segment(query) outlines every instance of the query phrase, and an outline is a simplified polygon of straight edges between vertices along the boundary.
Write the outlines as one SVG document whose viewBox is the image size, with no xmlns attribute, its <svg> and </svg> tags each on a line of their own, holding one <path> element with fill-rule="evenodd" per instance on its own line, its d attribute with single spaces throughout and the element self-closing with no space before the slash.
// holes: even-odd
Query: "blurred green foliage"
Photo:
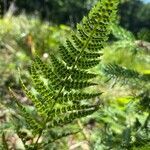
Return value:
<svg viewBox="0 0 150 150">
<path fill-rule="evenodd" d="M 57 24 L 68 24 L 72 26 L 73 26 L 82 19 L 82 16 L 86 14 L 90 9 L 98 0 L 39 0 L 41 1 L 33 0 L 28 0 L 24 1 L 16 0 L 15 1 L 9 0 L 5 0 L 1 1 L 1 10 L 3 16 L 6 13 L 8 9 L 11 10 L 17 15 L 23 12 L 27 14 L 39 16 L 42 20 L 46 20 Z M 121 26 L 122 26 L 136 34 L 143 28 L 147 28 L 147 30 L 150 26 L 150 3 L 146 4 L 142 2 L 144 1 L 138 0 L 121 0 L 119 11 L 120 22 Z"/>
<path fill-rule="evenodd" d="M 33 15 L 38 15 L 43 20 L 49 20 L 51 21 L 59 24 L 63 23 L 68 23 L 73 25 L 81 20 L 83 15 L 85 15 L 97 0 L 56 0 L 39 0 L 41 1 L 33 0 L 32 1 L 30 0 L 22 1 L 18 0 L 14 1 L 8 0 L 4 0 L 2 3 L 2 12 L 4 12 L 3 14 L 6 12 L 12 3 L 15 3 L 16 7 L 17 7 L 15 13 L 15 14 L 19 14 L 23 11 L 28 14 Z"/>
<path fill-rule="evenodd" d="M 137 34 L 142 28 L 146 28 L 149 29 L 150 25 L 150 3 L 146 4 L 145 5 L 142 1 L 138 0 L 125 0 L 120 6 L 120 10 L 119 8 L 120 14 L 119 12 L 120 16 L 120 24 L 123 28 L 124 27 L 129 30 L 135 34 Z"/>
<path fill-rule="evenodd" d="M 142 28 L 138 33 L 138 39 L 144 40 L 150 42 L 150 29 L 146 28 Z"/>
</svg>

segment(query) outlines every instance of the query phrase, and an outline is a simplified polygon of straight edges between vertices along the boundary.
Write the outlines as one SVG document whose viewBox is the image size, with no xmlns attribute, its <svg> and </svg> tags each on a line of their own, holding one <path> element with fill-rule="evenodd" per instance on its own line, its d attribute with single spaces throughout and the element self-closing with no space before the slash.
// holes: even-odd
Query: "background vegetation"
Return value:
<svg viewBox="0 0 150 150">
<path fill-rule="evenodd" d="M 150 89 L 150 78 L 149 80 L 150 69 L 150 4 L 144 4 L 142 1 L 136 0 L 121 1 L 119 8 L 117 24 L 112 26 L 112 32 L 109 41 L 103 51 L 102 62 L 92 70 L 100 75 L 96 80 L 100 84 L 95 90 L 102 92 L 101 101 L 101 108 L 98 112 L 62 129 L 51 131 L 49 137 L 50 139 L 63 130 L 67 131 L 79 129 L 81 132 L 48 143 L 47 149 L 93 149 L 97 150 L 114 149 L 139 149 L 148 150 L 150 146 Z M 58 45 L 64 42 L 69 35 L 71 28 L 74 28 L 76 23 L 80 21 L 83 16 L 87 13 L 97 0 L 61 0 L 21 1 L 3 0 L 1 3 L 0 34 L 0 134 L 1 136 L 0 141 L 5 146 L 0 149 L 24 149 L 24 142 L 19 137 L 25 137 L 26 144 L 29 145 L 37 139 L 25 128 L 17 128 L 14 119 L 18 116 L 14 102 L 8 89 L 9 86 L 14 90 L 22 103 L 30 110 L 32 110 L 32 105 L 22 92 L 19 80 L 18 68 L 21 69 L 22 78 L 25 84 L 30 86 L 29 74 L 29 67 L 36 52 L 44 59 L 48 60 L 50 53 L 57 55 Z"/>
</svg>

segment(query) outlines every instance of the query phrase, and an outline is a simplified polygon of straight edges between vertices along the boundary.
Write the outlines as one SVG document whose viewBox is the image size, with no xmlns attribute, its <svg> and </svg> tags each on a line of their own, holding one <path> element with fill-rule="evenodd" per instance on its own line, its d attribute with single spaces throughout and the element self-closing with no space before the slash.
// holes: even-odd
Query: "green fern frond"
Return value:
<svg viewBox="0 0 150 150">
<path fill-rule="evenodd" d="M 89 69 L 96 66 L 100 61 L 101 51 L 107 39 L 110 32 L 110 26 L 114 19 L 116 13 L 116 9 L 118 4 L 118 0 L 101 0 L 91 11 L 87 17 L 84 17 L 81 23 L 77 25 L 77 32 L 72 32 L 70 38 L 67 39 L 65 44 L 59 47 L 60 57 L 61 58 L 57 58 L 53 55 L 50 56 L 51 64 L 43 62 L 39 57 L 36 57 L 32 65 L 31 70 L 31 75 L 33 83 L 33 86 L 37 93 L 35 98 L 26 88 L 23 84 L 23 88 L 28 98 L 31 99 L 36 108 L 38 116 L 43 122 L 43 126 L 40 128 L 33 125 L 33 130 L 39 130 L 39 133 L 41 133 L 46 129 L 50 127 L 60 126 L 71 122 L 75 119 L 89 115 L 98 110 L 99 105 L 90 104 L 86 105 L 82 105 L 80 102 L 83 100 L 89 100 L 96 97 L 102 93 L 84 93 L 84 88 L 98 85 L 90 80 L 94 78 L 98 75 L 91 73 Z"/>
<path fill-rule="evenodd" d="M 134 79 L 132 80 L 137 80 L 146 81 L 144 82 L 150 81 L 150 75 L 147 75 L 141 74 L 138 72 L 134 70 L 128 69 L 124 67 L 120 66 L 116 64 L 108 64 L 103 70 L 105 74 L 111 78 L 122 79 L 125 81 L 125 80 Z"/>
</svg>

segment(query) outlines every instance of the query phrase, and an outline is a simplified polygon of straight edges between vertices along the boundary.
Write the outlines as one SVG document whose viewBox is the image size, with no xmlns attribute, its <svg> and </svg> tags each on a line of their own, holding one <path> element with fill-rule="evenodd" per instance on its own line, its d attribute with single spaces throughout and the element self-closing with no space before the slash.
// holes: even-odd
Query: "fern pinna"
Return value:
<svg viewBox="0 0 150 150">
<path fill-rule="evenodd" d="M 82 104 L 81 101 L 86 99 L 87 100 L 98 96 L 102 93 L 87 93 L 82 90 L 87 87 L 96 85 L 96 83 L 91 82 L 90 78 L 91 79 L 96 77 L 96 74 L 90 72 L 88 69 L 94 67 L 99 64 L 101 55 L 100 50 L 103 48 L 104 44 L 108 38 L 108 34 L 110 33 L 110 25 L 115 17 L 118 0 L 102 0 L 96 4 L 96 5 L 90 12 L 87 17 L 84 17 L 80 24 L 77 24 L 77 32 L 72 32 L 70 38 L 66 40 L 65 44 L 60 46 L 59 50 L 61 58 L 58 58 L 51 54 L 51 64 L 44 63 L 39 57 L 36 57 L 32 65 L 31 70 L 31 74 L 33 82 L 34 88 L 36 90 L 36 94 L 35 94 L 26 88 L 22 81 L 21 81 L 23 89 L 26 95 L 33 103 L 36 109 L 37 115 L 35 118 L 27 112 L 23 106 L 19 104 L 18 105 L 20 109 L 28 124 L 31 128 L 35 134 L 42 134 L 44 130 L 54 127 L 63 125 L 72 122 L 74 119 L 86 116 L 96 111 L 100 107 L 96 104 Z"/>
</svg>

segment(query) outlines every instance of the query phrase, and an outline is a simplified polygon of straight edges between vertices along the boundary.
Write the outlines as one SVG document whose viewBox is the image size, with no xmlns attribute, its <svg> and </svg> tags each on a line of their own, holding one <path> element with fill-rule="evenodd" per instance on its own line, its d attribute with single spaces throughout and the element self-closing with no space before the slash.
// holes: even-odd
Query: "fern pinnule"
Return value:
<svg viewBox="0 0 150 150">
<path fill-rule="evenodd" d="M 29 99 L 31 100 L 37 110 L 37 112 L 39 115 L 43 115 L 43 110 L 45 110 L 45 107 L 40 100 L 36 98 L 36 97 L 33 93 L 28 90 L 20 78 L 21 85 L 25 93 L 25 94 L 28 98 Z"/>
<path fill-rule="evenodd" d="M 41 94 L 43 101 L 41 102 L 45 103 L 43 102 L 48 101 L 49 103 L 53 100 L 51 98 L 53 95 L 53 91 L 49 89 L 49 88 L 44 82 L 43 80 L 42 82 L 42 76 L 40 79 L 40 74 L 37 73 L 39 72 L 35 69 L 34 64 L 31 68 L 31 76 L 35 85 L 35 90 L 37 90 L 37 92 Z"/>
<path fill-rule="evenodd" d="M 32 131 L 33 129 L 33 134 L 37 134 L 40 129 L 41 131 L 42 126 L 43 125 L 39 123 L 41 122 L 36 118 L 33 118 L 31 114 L 26 108 L 26 107 L 21 104 L 18 100 L 18 98 L 16 94 L 9 88 L 9 90 L 15 101 L 17 105 L 18 111 L 18 113 L 22 116 L 26 123 L 27 127 L 29 127 Z"/>
<path fill-rule="evenodd" d="M 53 68 L 53 70 L 57 77 L 61 79 L 62 80 L 67 76 L 65 75 L 69 75 L 70 71 L 65 65 L 64 63 L 59 60 L 53 55 L 51 55 L 51 60 Z"/>
<path fill-rule="evenodd" d="M 57 103 L 61 104 L 65 104 L 66 102 L 66 104 L 71 102 L 74 103 L 79 103 L 83 100 L 90 99 L 94 98 L 93 99 L 101 95 L 103 93 L 89 93 L 74 91 L 70 91 L 72 92 L 67 92 L 63 93 L 65 92 L 60 93 L 58 98 Z"/>
<path fill-rule="evenodd" d="M 49 82 L 54 82 L 58 80 L 59 80 L 55 74 L 52 70 L 53 69 L 46 64 L 37 56 L 34 61 L 34 64 L 33 64 L 36 69 L 37 71 L 38 69 L 39 74 L 41 74 L 44 78 L 48 79 Z"/>
<path fill-rule="evenodd" d="M 67 65 L 69 67 L 71 67 L 74 62 L 75 62 L 75 58 L 72 57 L 68 50 L 65 46 L 62 45 L 59 47 L 59 51 L 63 60 Z"/>
<path fill-rule="evenodd" d="M 52 127 L 61 126 L 69 123 L 73 121 L 74 119 L 83 117 L 89 115 L 97 110 L 98 108 L 97 106 L 93 105 L 89 106 L 91 105 L 82 105 L 84 106 L 77 105 L 75 109 L 75 105 L 74 107 L 69 107 L 67 108 L 65 107 L 57 111 L 54 112 L 56 113 L 54 118 L 53 116 L 52 118 L 48 124 L 48 127 Z M 65 112 L 67 113 L 63 114 L 59 115 L 59 113 L 60 111 Z M 53 112 L 52 113 L 53 115 Z"/>
</svg>

